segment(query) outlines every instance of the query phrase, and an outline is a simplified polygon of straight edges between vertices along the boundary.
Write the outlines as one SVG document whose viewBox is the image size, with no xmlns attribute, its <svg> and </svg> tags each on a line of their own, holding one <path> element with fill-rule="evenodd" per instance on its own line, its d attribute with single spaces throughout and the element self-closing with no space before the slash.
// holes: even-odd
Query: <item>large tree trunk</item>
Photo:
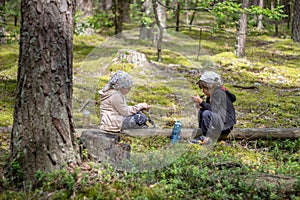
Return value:
<svg viewBox="0 0 300 200">
<path fill-rule="evenodd" d="M 241 13 L 239 17 L 239 20 L 237 30 L 237 42 L 236 55 L 239 57 L 244 57 L 245 55 L 246 36 L 247 32 L 247 28 L 248 14 L 246 13 Z M 244 9 L 249 7 L 249 0 L 243 0 L 242 7 Z"/>
<path fill-rule="evenodd" d="M 294 16 L 292 26 L 292 37 L 293 41 L 298 42 L 296 43 L 300 43 L 300 2 L 299 0 L 295 0 L 294 9 Z"/>
<path fill-rule="evenodd" d="M 11 163 L 17 163 L 25 176 L 19 177 L 27 181 L 34 181 L 34 175 L 37 170 L 41 170 L 47 172 L 58 169 L 62 169 L 62 167 L 75 164 L 79 162 L 78 146 L 76 142 L 75 131 L 72 112 L 72 90 L 73 30 L 73 19 L 75 11 L 75 5 L 74 1 L 68 0 L 37 1 L 27 0 L 22 0 L 21 5 L 21 25 L 20 48 L 18 71 L 18 81 L 14 115 L 13 128 L 11 134 Z"/>
<path fill-rule="evenodd" d="M 2 44 L 6 43 L 5 34 L 5 28 L 4 24 L 5 20 L 5 13 L 4 8 L 5 4 L 5 0 L 1 0 L 0 3 L 0 44 Z"/>
</svg>

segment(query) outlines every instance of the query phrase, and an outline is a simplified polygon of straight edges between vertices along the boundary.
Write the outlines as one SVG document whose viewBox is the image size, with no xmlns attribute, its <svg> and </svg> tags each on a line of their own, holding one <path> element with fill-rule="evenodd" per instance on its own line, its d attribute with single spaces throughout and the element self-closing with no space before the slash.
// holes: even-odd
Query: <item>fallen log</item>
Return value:
<svg viewBox="0 0 300 200">
<path fill-rule="evenodd" d="M 262 139 L 296 139 L 300 138 L 300 129 L 298 128 L 235 128 L 231 133 L 229 136 L 235 139 L 245 139 L 249 140 Z"/>
<path fill-rule="evenodd" d="M 265 139 L 296 139 L 300 138 L 300 128 L 234 128 L 232 132 L 227 136 L 232 139 L 239 140 L 244 139 L 248 140 Z M 140 137 L 161 136 L 170 137 L 172 133 L 172 129 L 148 128 L 150 129 L 136 129 L 124 130 L 122 133 L 133 137 Z M 201 135 L 201 129 L 185 128 L 181 129 L 181 138 L 186 139 L 192 138 L 197 135 Z M 80 137 L 82 131 L 88 129 L 76 129 L 76 133 L 77 137 Z"/>
<path fill-rule="evenodd" d="M 300 128 L 234 128 L 232 132 L 228 135 L 231 139 L 240 140 L 244 139 L 248 140 L 265 139 L 296 139 L 300 138 Z M 160 136 L 170 137 L 172 133 L 172 129 L 148 128 L 150 129 L 138 129 L 124 130 L 124 134 L 135 137 L 148 137 L 157 135 Z M 189 128 L 183 128 L 181 132 L 181 137 L 184 139 L 189 139 L 201 134 L 201 130 L 197 129 Z M 84 129 L 80 128 L 75 130 L 77 135 L 75 136 L 80 137 L 82 132 L 86 130 L 100 130 L 96 128 L 92 129 Z M 0 127 L 0 133 L 10 133 L 12 127 Z"/>
</svg>

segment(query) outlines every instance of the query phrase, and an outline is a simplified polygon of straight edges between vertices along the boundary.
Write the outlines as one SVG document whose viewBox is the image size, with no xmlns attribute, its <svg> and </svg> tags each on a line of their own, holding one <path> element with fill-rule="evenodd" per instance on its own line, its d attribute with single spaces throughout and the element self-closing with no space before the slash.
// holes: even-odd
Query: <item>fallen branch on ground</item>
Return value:
<svg viewBox="0 0 300 200">
<path fill-rule="evenodd" d="M 263 139 L 296 139 L 300 138 L 300 128 L 234 128 L 232 132 L 230 133 L 229 137 L 235 140 L 239 140 L 244 139 L 248 140 Z M 161 136 L 170 137 L 172 133 L 172 129 L 148 128 L 150 129 L 138 129 L 124 130 L 124 134 L 134 137 L 140 137 Z M 197 129 L 187 128 L 183 128 L 181 131 L 181 138 L 186 139 L 192 138 L 197 135 L 201 135 L 201 130 Z M 81 132 L 87 129 L 76 129 L 76 133 L 77 137 L 80 137 Z"/>
</svg>

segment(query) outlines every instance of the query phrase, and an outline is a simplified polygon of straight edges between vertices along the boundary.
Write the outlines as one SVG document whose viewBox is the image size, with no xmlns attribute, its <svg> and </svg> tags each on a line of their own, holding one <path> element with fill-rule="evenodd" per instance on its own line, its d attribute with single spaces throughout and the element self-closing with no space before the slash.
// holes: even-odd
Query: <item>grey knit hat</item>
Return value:
<svg viewBox="0 0 300 200">
<path fill-rule="evenodd" d="M 128 74 L 124 71 L 117 71 L 111 78 L 103 89 L 98 91 L 99 94 L 103 94 L 101 93 L 108 91 L 109 89 L 113 89 L 120 90 L 122 88 L 130 88 L 133 84 L 133 82 Z"/>
<path fill-rule="evenodd" d="M 211 71 L 205 71 L 200 77 L 200 79 L 195 83 L 198 84 L 200 80 L 201 81 L 202 81 L 206 83 L 215 84 L 219 86 L 222 85 L 222 81 L 220 75 L 215 72 Z"/>
</svg>

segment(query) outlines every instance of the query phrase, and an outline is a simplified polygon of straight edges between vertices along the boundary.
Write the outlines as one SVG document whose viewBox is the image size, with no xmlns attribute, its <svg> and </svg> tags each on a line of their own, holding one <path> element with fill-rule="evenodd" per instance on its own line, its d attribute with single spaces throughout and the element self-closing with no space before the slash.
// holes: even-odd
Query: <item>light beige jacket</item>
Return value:
<svg viewBox="0 0 300 200">
<path fill-rule="evenodd" d="M 145 103 L 140 103 L 134 106 L 128 106 L 125 97 L 119 90 L 111 89 L 101 94 L 100 95 L 100 101 L 101 99 L 100 108 L 100 129 L 105 131 L 114 132 L 120 132 L 122 126 L 123 120 L 124 117 L 132 115 L 136 113 L 145 107 Z"/>
</svg>

